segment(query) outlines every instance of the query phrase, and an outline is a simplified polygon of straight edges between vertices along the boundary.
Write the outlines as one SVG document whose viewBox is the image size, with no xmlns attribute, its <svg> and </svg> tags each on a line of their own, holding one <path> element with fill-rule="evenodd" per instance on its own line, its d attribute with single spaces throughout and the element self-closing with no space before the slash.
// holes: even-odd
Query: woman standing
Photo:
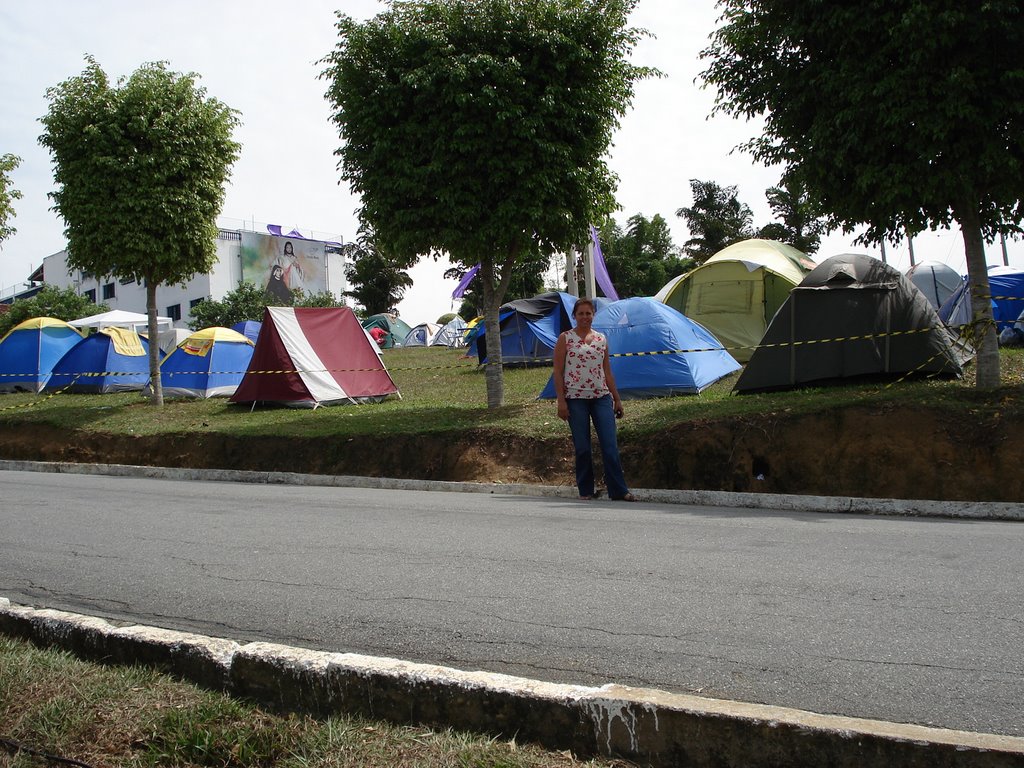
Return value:
<svg viewBox="0 0 1024 768">
<path fill-rule="evenodd" d="M 595 498 L 595 485 L 590 424 L 592 420 L 598 437 L 608 494 L 613 500 L 636 501 L 626 484 L 620 460 L 616 434 L 616 418 L 622 418 L 623 408 L 610 367 L 607 337 L 591 328 L 595 313 L 594 301 L 588 298 L 580 298 L 574 303 L 573 314 L 576 327 L 560 335 L 555 345 L 553 381 L 556 393 L 559 418 L 568 422 L 574 443 L 576 480 L 581 500 Z"/>
</svg>

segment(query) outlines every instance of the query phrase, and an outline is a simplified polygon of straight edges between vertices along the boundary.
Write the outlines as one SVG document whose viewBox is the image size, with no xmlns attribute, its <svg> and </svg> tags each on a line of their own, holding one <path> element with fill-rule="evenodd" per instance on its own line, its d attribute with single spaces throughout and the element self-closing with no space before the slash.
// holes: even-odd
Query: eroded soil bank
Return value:
<svg viewBox="0 0 1024 768">
<path fill-rule="evenodd" d="M 626 433 L 620 442 L 626 473 L 632 487 L 943 500 L 1024 501 L 1024 419 L 1020 415 L 983 417 L 952 423 L 947 412 L 925 409 L 855 407 L 809 415 L 770 415 L 679 424 L 653 438 L 631 439 Z M 0 430 L 0 458 L 372 476 L 438 480 L 573 485 L 570 439 L 534 441 L 482 430 L 452 436 L 422 435 L 304 440 L 269 436 L 237 438 L 205 432 L 148 437 L 72 432 L 35 427 L 31 430 Z"/>
</svg>

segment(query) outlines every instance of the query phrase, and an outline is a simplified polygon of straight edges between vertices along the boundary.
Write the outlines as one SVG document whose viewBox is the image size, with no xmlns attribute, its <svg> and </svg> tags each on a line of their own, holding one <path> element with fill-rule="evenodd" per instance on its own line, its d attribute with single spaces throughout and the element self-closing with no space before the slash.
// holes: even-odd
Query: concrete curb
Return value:
<svg viewBox="0 0 1024 768">
<path fill-rule="evenodd" d="M 499 484 L 306 474 L 283 472 L 158 467 L 129 465 L 0 460 L 0 471 L 23 471 L 246 483 L 481 493 L 566 498 L 575 499 L 577 494 L 575 487 L 520 484 Z M 634 489 L 635 494 L 642 502 L 719 507 L 731 507 L 769 511 L 935 517 L 969 519 L 1024 521 L 1024 504 L 1011 502 L 913 500 L 744 493 L 718 491 Z"/>
<path fill-rule="evenodd" d="M 232 641 L 143 626 L 116 627 L 105 620 L 71 613 L 20 606 L 0 597 L 0 632 L 46 647 L 57 647 L 94 662 L 155 665 L 196 684 L 254 700 L 273 709 L 322 715 L 345 712 L 394 721 L 471 730 L 540 743 L 549 749 L 569 749 L 577 754 L 622 757 L 654 766 L 743 766 L 747 768 L 824 765 L 836 768 L 875 766 L 985 768 L 1024 765 L 1024 738 L 974 733 L 819 714 L 778 707 L 724 701 L 614 685 L 599 688 L 545 683 L 521 678 L 342 653 L 319 652 L 267 643 L 238 644 Z"/>
</svg>

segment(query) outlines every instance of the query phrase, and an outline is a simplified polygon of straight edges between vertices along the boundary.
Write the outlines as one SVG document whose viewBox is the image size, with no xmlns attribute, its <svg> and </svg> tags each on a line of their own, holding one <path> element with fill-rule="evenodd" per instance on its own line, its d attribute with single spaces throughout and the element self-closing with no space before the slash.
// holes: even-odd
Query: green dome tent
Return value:
<svg viewBox="0 0 1024 768">
<path fill-rule="evenodd" d="M 746 362 L 761 339 L 771 319 L 792 290 L 815 265 L 805 254 L 790 246 L 774 240 L 750 239 L 731 245 L 717 253 L 700 266 L 666 284 L 655 297 L 706 328 L 716 337 L 737 361 Z"/>
<path fill-rule="evenodd" d="M 396 315 L 389 313 L 379 313 L 365 318 L 360 325 L 368 332 L 375 327 L 381 328 L 387 333 L 380 347 L 387 349 L 397 346 L 401 346 L 407 335 L 412 331 L 412 327 L 407 324 Z"/>
</svg>

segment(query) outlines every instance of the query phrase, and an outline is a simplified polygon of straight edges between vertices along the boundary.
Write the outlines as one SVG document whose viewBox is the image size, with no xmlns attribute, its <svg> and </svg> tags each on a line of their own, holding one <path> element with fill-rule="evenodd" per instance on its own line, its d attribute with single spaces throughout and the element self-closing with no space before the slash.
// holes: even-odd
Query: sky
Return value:
<svg viewBox="0 0 1024 768">
<path fill-rule="evenodd" d="M 93 56 L 112 80 L 129 75 L 145 62 L 167 61 L 173 71 L 197 73 L 207 93 L 240 112 L 242 124 L 234 136 L 243 146 L 232 173 L 219 223 L 225 227 L 265 230 L 266 224 L 279 224 L 322 240 L 355 239 L 359 201 L 339 179 L 334 152 L 340 142 L 324 95 L 326 83 L 318 79 L 320 60 L 336 45 L 335 9 L 361 20 L 385 10 L 378 0 L 296 0 L 286 4 L 264 0 L 170 0 L 157 4 L 115 0 L 38 0 L 0 3 L 0 154 L 12 153 L 23 159 L 11 180 L 24 197 L 14 203 L 16 234 L 0 244 L 0 296 L 24 281 L 45 257 L 65 248 L 64 227 L 47 196 L 54 188 L 51 158 L 38 141 L 47 107 L 46 90 L 84 71 L 86 54 Z M 703 67 L 699 57 L 718 21 L 714 0 L 639 0 L 631 22 L 653 34 L 634 49 L 633 63 L 660 68 L 665 77 L 638 82 L 633 103 L 616 134 L 608 163 L 619 178 L 617 220 L 623 225 L 631 215 L 664 216 L 678 246 L 690 237 L 684 221 L 674 212 L 692 203 L 689 179 L 712 180 L 723 186 L 737 185 L 740 200 L 752 207 L 756 227 L 773 220 L 763 192 L 779 182 L 779 169 L 762 166 L 734 148 L 759 132 L 759 124 L 711 114 L 715 94 L 694 82 Z M 413 324 L 432 320 L 459 307 L 450 297 L 457 281 L 442 278 L 448 264 L 426 258 L 409 273 L 415 282 L 399 306 L 402 317 Z M 962 238 L 957 230 L 918 235 L 913 241 L 915 261 L 939 261 L 966 273 Z M 836 232 L 825 238 L 815 260 L 848 251 L 881 255 L 879 249 L 853 245 L 854 236 Z M 903 271 L 910 267 L 910 248 L 906 240 L 886 248 L 887 261 Z M 1008 243 L 1008 262 L 1024 268 L 1024 242 Z M 1004 263 L 999 243 L 986 247 L 989 264 Z"/>
</svg>

